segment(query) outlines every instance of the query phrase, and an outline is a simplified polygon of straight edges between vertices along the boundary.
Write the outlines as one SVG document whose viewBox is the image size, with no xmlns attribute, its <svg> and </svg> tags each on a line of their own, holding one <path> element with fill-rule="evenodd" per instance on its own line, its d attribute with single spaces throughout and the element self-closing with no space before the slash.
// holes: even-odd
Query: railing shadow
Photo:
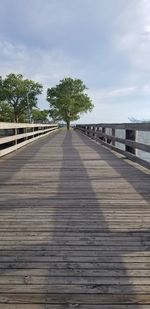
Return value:
<svg viewBox="0 0 150 309">
<path fill-rule="evenodd" d="M 136 166 L 129 164 L 123 156 L 119 158 L 112 152 L 104 146 L 102 146 L 99 144 L 93 141 L 89 138 L 78 131 L 75 131 L 84 143 L 85 145 L 89 146 L 100 155 L 100 160 L 105 160 L 109 166 L 113 168 L 118 174 L 120 176 L 117 178 L 124 178 L 135 190 L 138 193 L 145 199 L 143 200 L 150 202 L 150 189 L 149 191 L 150 183 L 150 174 L 145 172 L 144 171 L 144 167 L 142 171 L 142 169 L 138 169 Z M 149 204 L 148 207 L 149 209 Z"/>
<path fill-rule="evenodd" d="M 6 205 L 5 201 L 7 201 L 7 187 L 11 185 L 12 189 L 12 193 L 18 191 L 18 196 L 24 192 L 25 185 L 32 186 L 35 182 L 35 184 L 39 185 L 38 176 L 36 179 L 35 175 L 29 179 L 29 175 L 32 175 L 36 169 L 40 169 L 40 165 L 42 171 L 42 164 L 40 156 L 43 149 L 49 145 L 57 135 L 60 131 L 56 131 L 49 135 L 42 138 L 41 139 L 30 144 L 25 147 L 21 148 L 16 151 L 5 156 L 0 158 L 0 189 L 2 194 L 0 196 L 0 205 L 1 211 L 5 202 L 4 210 L 6 209 Z M 20 209 L 22 203 L 15 203 L 14 207 Z M 34 161 L 36 156 L 36 165 L 34 168 Z M 15 177 L 15 183 L 13 178 Z"/>
</svg>

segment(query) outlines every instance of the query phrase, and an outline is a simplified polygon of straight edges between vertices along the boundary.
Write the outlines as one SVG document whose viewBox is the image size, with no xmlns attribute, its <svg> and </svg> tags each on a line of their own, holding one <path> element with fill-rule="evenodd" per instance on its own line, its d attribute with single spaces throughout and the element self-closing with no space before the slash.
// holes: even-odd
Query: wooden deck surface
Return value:
<svg viewBox="0 0 150 309">
<path fill-rule="evenodd" d="M 127 160 L 119 155 L 115 155 L 110 151 L 77 132 L 63 130 L 40 140 L 27 147 L 0 159 L 0 309 L 64 309 L 68 308 L 87 309 L 146 309 L 150 308 L 150 176 L 147 170 L 133 163 L 129 164 Z"/>
</svg>

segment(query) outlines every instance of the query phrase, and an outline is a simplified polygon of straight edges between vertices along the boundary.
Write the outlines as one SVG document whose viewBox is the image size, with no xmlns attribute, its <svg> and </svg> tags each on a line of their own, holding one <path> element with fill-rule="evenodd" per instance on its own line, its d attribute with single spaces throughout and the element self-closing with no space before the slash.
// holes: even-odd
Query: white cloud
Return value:
<svg viewBox="0 0 150 309">
<path fill-rule="evenodd" d="M 72 57 L 72 59 L 67 55 L 63 53 L 60 49 L 47 50 L 38 48 L 29 48 L 23 45 L 17 45 L 7 41 L 0 41 L 0 61 L 1 73 L 0 73 L 3 77 L 10 73 L 19 73 L 23 74 L 25 78 L 30 78 L 43 84 L 44 88 L 44 93 L 40 100 L 45 101 L 44 97 L 46 96 L 46 91 L 47 87 L 50 87 L 54 85 L 59 82 L 59 80 L 67 76 L 77 76 L 77 68 L 79 65 Z"/>
<path fill-rule="evenodd" d="M 90 95 L 94 102 L 97 102 L 103 99 L 109 99 L 119 97 L 129 96 L 136 93 L 136 88 L 135 86 L 129 87 L 120 88 L 112 89 L 101 89 L 88 91 L 89 95 Z"/>
<path fill-rule="evenodd" d="M 150 1 L 141 0 L 131 1 L 130 5 L 121 15 L 118 19 L 116 23 L 116 35 L 114 41 L 116 49 L 125 55 L 129 62 L 131 67 L 135 68 L 140 71 L 146 70 L 150 71 L 150 63 L 149 59 L 150 51 Z"/>
<path fill-rule="evenodd" d="M 48 108 L 48 104 L 46 101 L 46 94 L 47 88 L 56 85 L 62 79 L 67 76 L 75 77 L 80 78 L 80 73 L 83 69 L 80 61 L 76 60 L 72 57 L 65 53 L 60 48 L 56 49 L 54 46 L 51 50 L 43 48 L 26 46 L 28 45 L 19 44 L 6 40 L 0 39 L 0 74 L 3 78 L 7 75 L 11 73 L 18 73 L 23 74 L 24 78 L 29 78 L 41 83 L 43 86 L 43 94 L 39 96 L 39 106 L 42 108 Z"/>
<path fill-rule="evenodd" d="M 26 77 L 41 82 L 44 86 L 44 94 L 40 98 L 40 106 L 45 107 L 46 88 L 55 85 L 61 79 L 67 76 L 77 77 L 82 79 L 89 88 L 89 93 L 95 105 L 93 112 L 82 117 L 86 122 L 113 121 L 127 121 L 128 117 L 135 116 L 136 111 L 142 115 L 143 109 L 147 116 L 149 109 L 149 102 L 150 86 L 149 82 L 150 64 L 149 58 L 150 52 L 150 0 L 92 0 L 78 0 L 74 1 L 66 0 L 44 0 L 44 5 L 42 0 L 0 0 L 0 66 L 1 70 L 0 75 L 4 76 L 10 72 L 21 73 Z M 113 111 L 111 107 L 113 103 Z"/>
</svg>

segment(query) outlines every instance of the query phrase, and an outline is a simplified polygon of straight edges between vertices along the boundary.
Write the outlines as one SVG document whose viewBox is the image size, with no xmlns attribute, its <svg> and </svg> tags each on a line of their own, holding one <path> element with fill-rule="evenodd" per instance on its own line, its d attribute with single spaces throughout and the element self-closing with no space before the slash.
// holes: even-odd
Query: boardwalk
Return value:
<svg viewBox="0 0 150 309">
<path fill-rule="evenodd" d="M 148 170 L 131 163 L 94 142 L 77 132 L 62 130 L 5 157 L 0 160 L 0 273 L 0 309 L 64 309 L 68 308 L 87 309 L 150 309 L 150 203 L 149 174 Z"/>
</svg>

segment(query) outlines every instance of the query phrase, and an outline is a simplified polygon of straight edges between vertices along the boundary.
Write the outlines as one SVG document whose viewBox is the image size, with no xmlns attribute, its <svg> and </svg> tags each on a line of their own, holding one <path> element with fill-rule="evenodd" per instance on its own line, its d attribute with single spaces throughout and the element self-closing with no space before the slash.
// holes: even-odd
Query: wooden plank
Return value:
<svg viewBox="0 0 150 309">
<path fill-rule="evenodd" d="M 134 295 L 138 292 L 138 295 L 148 295 L 150 298 L 150 286 L 148 285 L 135 285 L 134 283 L 134 291 L 132 288 L 130 284 L 121 285 L 119 284 L 115 285 L 111 284 L 105 284 L 107 285 L 101 284 L 87 284 L 82 285 L 78 284 L 78 285 L 69 283 L 71 284 L 64 284 L 60 285 L 50 284 L 42 285 L 38 284 L 32 285 L 28 284 L 20 285 L 22 284 L 17 285 L 13 284 L 9 285 L 10 284 L 2 285 L 0 287 L 1 291 L 0 294 L 7 294 L 11 293 L 22 294 L 30 294 L 31 296 L 35 294 L 46 294 L 51 295 L 58 294 L 62 295 L 67 294 L 85 294 L 85 297 L 90 295 L 90 294 L 96 297 L 101 295 L 102 295 L 103 297 L 104 293 L 108 295 L 113 294 L 128 295 L 126 294 Z"/>
<path fill-rule="evenodd" d="M 117 305 L 93 305 L 71 304 L 69 308 L 67 302 L 66 304 L 65 304 L 60 305 L 50 304 L 42 305 L 44 304 L 35 304 L 37 305 L 32 304 L 28 305 L 28 304 L 7 304 L 0 304 L 0 309 L 65 309 L 70 308 L 89 309 L 137 309 L 137 305 Z M 138 309 L 150 309 L 150 305 L 138 305 Z"/>
<path fill-rule="evenodd" d="M 16 123 L 0 122 L 0 129 L 8 129 L 21 128 L 25 128 L 40 127 L 57 127 L 57 124 L 41 124 L 37 123 L 39 124 L 31 123 L 33 124 L 25 123 Z"/>
<path fill-rule="evenodd" d="M 60 305 L 48 304 L 44 305 L 40 304 L 35 304 L 37 305 L 32 304 L 28 305 L 28 304 L 7 304 L 0 304 L 0 309 L 66 309 L 68 305 L 67 303 L 65 304 Z M 116 305 L 85 305 L 79 304 L 81 305 L 76 304 L 72 304 L 71 306 L 70 304 L 70 308 L 89 309 L 150 309 L 150 305 Z"/>
<path fill-rule="evenodd" d="M 1 257 L 7 256 L 7 257 L 11 256 L 20 257 L 20 256 L 29 257 L 33 256 L 36 257 L 41 257 L 43 256 L 56 258 L 61 256 L 68 257 L 97 257 L 120 257 L 120 253 L 122 257 L 122 258 L 131 257 L 132 257 L 134 261 L 134 257 L 142 257 L 142 258 L 146 257 L 150 257 L 150 251 L 136 251 L 131 250 L 124 252 L 123 247 L 119 252 L 115 247 L 113 248 L 111 247 L 112 250 L 101 250 L 99 253 L 99 250 L 88 250 L 81 250 L 83 249 L 75 250 L 71 251 L 70 248 L 67 250 L 53 250 L 49 247 L 45 247 L 45 248 L 39 246 L 37 247 L 29 248 L 29 250 L 28 251 L 28 247 L 16 248 L 12 247 L 12 251 L 10 246 L 6 246 L 6 248 L 5 249 L 1 249 L 0 254 L 1 252 Z"/>
<path fill-rule="evenodd" d="M 87 276 L 83 277 L 79 276 L 74 277 L 68 276 L 70 277 L 62 276 L 53 276 L 55 277 L 49 276 L 37 276 L 39 275 L 33 276 L 27 276 L 29 275 L 21 276 L 16 276 L 4 275 L 6 276 L 1 275 L 0 278 L 0 288 L 1 290 L 1 285 L 3 285 L 4 289 L 7 289 L 7 285 L 9 286 L 13 285 L 18 287 L 19 285 L 23 286 L 20 288 L 24 289 L 24 285 L 29 285 L 27 286 L 31 287 L 31 292 L 32 290 L 32 285 L 38 285 L 37 288 L 38 289 L 40 284 L 40 286 L 45 285 L 86 285 L 90 286 L 95 285 L 99 285 L 103 286 L 108 285 L 113 285 L 126 286 L 129 280 L 130 280 L 130 285 L 136 285 L 140 287 L 146 286 L 150 286 L 149 277 L 134 277 L 130 278 L 130 276 L 122 277 L 102 277 L 98 277 Z M 15 290 L 17 291 L 17 287 Z"/>
<path fill-rule="evenodd" d="M 150 294 L 129 294 L 74 294 L 53 294 L 49 294 L 45 292 L 45 293 L 38 294 L 34 294 L 8 293 L 1 293 L 0 296 L 0 303 L 23 304 L 64 304 L 67 306 L 79 304 L 84 304 L 84 305 L 88 304 L 95 305 L 113 304 L 117 305 L 122 304 L 137 304 L 135 305 L 144 304 L 150 304 Z"/>
<path fill-rule="evenodd" d="M 73 263 L 78 262 L 77 267 L 81 268 L 79 263 L 85 263 L 85 265 L 87 265 L 87 263 L 99 263 L 98 265 L 101 269 L 101 264 L 107 262 L 105 263 L 109 263 L 108 267 L 111 267 L 111 265 L 114 265 L 114 268 L 117 263 L 120 265 L 120 256 L 110 257 L 106 256 L 102 257 L 95 256 L 97 257 L 91 256 L 72 256 L 70 257 L 66 254 L 62 255 L 64 256 L 38 256 L 23 256 L 25 255 L 13 257 L 11 256 L 0 256 L 0 265 L 3 263 L 7 263 L 11 262 L 12 263 L 17 261 L 18 264 L 23 262 L 24 263 L 41 263 L 42 266 L 44 261 L 45 262 L 44 266 L 47 263 L 51 263 L 51 267 L 55 266 L 56 265 L 52 263 L 59 263 L 58 265 L 62 265 L 60 263 L 69 262 Z M 129 263 L 133 263 L 133 265 L 137 265 L 138 262 L 139 268 L 144 268 L 150 261 L 150 257 L 132 256 L 127 257 L 123 256 L 122 259 L 123 262 L 126 263 L 126 267 L 128 268 Z M 103 264 L 106 265 L 103 267 L 107 267 L 107 264 Z M 64 265 L 62 266 L 66 268 L 66 263 L 65 266 Z M 91 266 L 88 267 L 91 268 Z M 111 264 L 114 263 L 116 264 Z M 96 267 L 97 269 L 97 264 Z M 84 267 L 87 268 L 86 266 Z"/>
<path fill-rule="evenodd" d="M 18 269 L 20 268 L 8 268 L 6 272 L 4 269 L 0 269 L 0 275 L 3 276 L 7 276 L 16 277 L 21 276 L 26 277 L 36 276 L 36 277 L 40 276 L 49 277 L 53 276 L 56 277 L 77 277 L 81 278 L 86 277 L 93 277 L 98 278 L 105 277 L 114 278 L 112 277 L 118 278 L 123 277 L 128 279 L 126 280 L 132 280 L 132 277 L 139 277 L 137 278 L 144 277 L 150 277 L 150 269 L 146 270 L 142 269 L 137 270 L 135 269 L 131 269 L 128 273 L 124 267 L 122 267 L 122 269 L 75 269 L 71 268 L 65 269 L 47 269 L 49 270 L 42 268 L 28 269 L 24 268 Z"/>
<path fill-rule="evenodd" d="M 51 269 L 55 268 L 62 269 L 69 269 L 67 268 L 76 269 L 122 269 L 123 267 L 123 260 L 120 259 L 120 264 L 119 262 L 105 263 L 101 263 L 95 262 L 91 263 L 85 262 L 51 262 L 22 262 L 18 261 L 6 262 L 0 263 L 0 269 L 17 269 L 15 268 L 22 269 L 22 268 L 29 269 L 36 269 L 40 268 L 45 269 Z M 150 265 L 149 261 L 144 263 L 143 262 L 139 263 L 133 262 L 126 262 L 125 265 L 125 269 L 130 270 L 130 269 L 134 269 L 139 270 L 139 269 L 148 270 Z"/>
<path fill-rule="evenodd" d="M 102 127 L 107 128 L 125 129 L 128 129 L 142 131 L 150 131 L 150 123 L 119 123 L 121 124 L 115 123 L 111 124 L 107 123 L 108 124 L 104 123 L 99 123 L 97 124 L 84 124 L 84 126 Z M 82 130 L 82 127 L 81 128 Z"/>
</svg>

